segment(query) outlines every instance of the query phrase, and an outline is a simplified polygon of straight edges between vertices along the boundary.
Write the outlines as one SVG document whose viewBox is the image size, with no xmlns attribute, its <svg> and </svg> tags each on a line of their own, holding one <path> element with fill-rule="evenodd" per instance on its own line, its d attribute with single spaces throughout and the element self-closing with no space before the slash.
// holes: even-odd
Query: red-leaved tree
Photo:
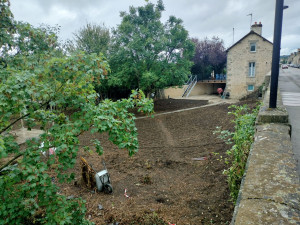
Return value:
<svg viewBox="0 0 300 225">
<path fill-rule="evenodd" d="M 194 61 L 194 65 L 191 70 L 192 74 L 199 75 L 205 77 L 209 76 L 213 69 L 215 73 L 222 73 L 223 70 L 226 64 L 226 51 L 225 49 L 223 40 L 218 37 L 215 37 L 215 36 L 210 39 L 206 37 L 205 39 L 201 40 L 197 38 L 192 38 L 192 40 L 195 44 L 195 54 L 193 60 Z"/>
</svg>

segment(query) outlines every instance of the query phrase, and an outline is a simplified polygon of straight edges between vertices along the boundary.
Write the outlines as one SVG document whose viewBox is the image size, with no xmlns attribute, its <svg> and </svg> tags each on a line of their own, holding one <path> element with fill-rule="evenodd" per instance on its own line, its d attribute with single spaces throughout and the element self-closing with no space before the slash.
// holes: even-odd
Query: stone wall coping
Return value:
<svg viewBox="0 0 300 225">
<path fill-rule="evenodd" d="M 265 94 L 262 106 L 261 106 L 256 122 L 257 124 L 272 123 L 280 123 L 289 124 L 288 112 L 287 111 L 282 102 L 282 100 L 280 92 L 278 90 L 277 99 L 277 108 L 273 109 L 269 108 L 270 91 L 270 87 L 266 90 Z"/>
</svg>

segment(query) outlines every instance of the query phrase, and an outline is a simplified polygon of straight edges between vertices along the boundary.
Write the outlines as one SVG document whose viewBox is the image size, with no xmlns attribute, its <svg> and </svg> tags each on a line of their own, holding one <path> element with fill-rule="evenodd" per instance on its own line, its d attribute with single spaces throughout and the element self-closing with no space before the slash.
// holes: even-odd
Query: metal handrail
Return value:
<svg viewBox="0 0 300 225">
<path fill-rule="evenodd" d="M 191 75 L 187 83 L 188 85 L 184 90 L 184 92 L 182 96 L 183 98 L 188 91 L 187 98 L 188 96 L 193 88 L 197 82 L 197 75 Z"/>
<path fill-rule="evenodd" d="M 189 86 L 191 82 L 191 80 L 193 76 L 191 75 L 190 75 L 188 80 L 185 84 L 185 85 L 189 85 L 188 86 L 184 88 L 184 93 L 185 93 Z"/>
<path fill-rule="evenodd" d="M 187 98 L 196 84 L 197 82 L 197 76 L 194 76 L 194 78 L 191 83 L 192 85 L 189 90 L 186 96 Z"/>
<path fill-rule="evenodd" d="M 194 75 L 190 75 L 188 81 L 185 83 L 188 84 L 190 83 L 193 76 Z"/>
<path fill-rule="evenodd" d="M 184 92 L 182 96 L 183 98 L 184 96 L 190 87 L 191 85 L 193 76 L 191 75 L 189 78 L 189 79 L 186 84 L 187 86 L 188 84 L 188 86 L 184 88 Z"/>
</svg>

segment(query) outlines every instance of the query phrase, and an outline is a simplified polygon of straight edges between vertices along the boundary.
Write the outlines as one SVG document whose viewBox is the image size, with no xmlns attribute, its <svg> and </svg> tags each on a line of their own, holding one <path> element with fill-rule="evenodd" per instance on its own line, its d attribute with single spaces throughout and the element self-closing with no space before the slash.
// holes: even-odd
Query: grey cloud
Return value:
<svg viewBox="0 0 300 225">
<path fill-rule="evenodd" d="M 273 42 L 274 14 L 275 0 L 266 0 L 268 1 L 254 0 L 251 1 L 245 0 L 164 0 L 166 10 L 163 14 L 163 21 L 166 21 L 170 14 L 182 19 L 186 28 L 192 37 L 197 37 L 201 39 L 208 37 L 217 36 L 223 39 L 227 48 L 232 44 L 233 34 L 232 29 L 235 28 L 235 42 L 249 32 L 250 26 L 250 17 L 246 15 L 253 12 L 253 21 L 262 22 L 263 26 L 263 36 Z M 34 25 L 45 23 L 51 25 L 58 23 L 61 27 L 61 39 L 73 38 L 71 34 L 88 22 L 101 24 L 102 23 L 111 28 L 117 26 L 121 21 L 119 15 L 120 11 L 127 11 L 130 5 L 139 6 L 145 4 L 145 0 L 115 0 L 113 1 L 101 0 L 11 0 L 12 6 L 12 10 L 16 19 L 26 21 Z M 298 38 L 300 33 L 299 14 L 300 0 L 286 0 L 285 4 L 289 5 L 289 9 L 284 11 L 284 15 L 282 39 L 282 49 L 288 49 L 284 52 L 292 51 L 300 46 L 300 39 Z M 155 4 L 157 0 L 149 0 Z"/>
</svg>

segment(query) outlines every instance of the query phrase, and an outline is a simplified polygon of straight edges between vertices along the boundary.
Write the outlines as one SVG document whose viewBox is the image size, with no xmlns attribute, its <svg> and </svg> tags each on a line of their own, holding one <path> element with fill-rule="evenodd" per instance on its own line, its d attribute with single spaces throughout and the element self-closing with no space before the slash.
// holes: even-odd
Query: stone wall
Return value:
<svg viewBox="0 0 300 225">
<path fill-rule="evenodd" d="M 194 87 L 191 92 L 189 96 L 193 96 L 217 94 L 217 90 L 219 87 L 223 89 L 224 89 L 225 84 L 213 83 L 202 83 L 198 82 Z M 179 98 L 183 96 L 184 90 L 187 86 L 187 85 L 182 86 L 184 87 L 173 87 L 165 89 L 160 92 L 160 98 Z"/>
<path fill-rule="evenodd" d="M 224 89 L 225 84 L 215 83 L 199 83 L 201 82 L 197 83 L 191 92 L 190 95 L 191 96 L 206 95 L 217 94 L 217 89 L 220 88 Z"/>
<path fill-rule="evenodd" d="M 252 92 L 247 90 L 248 85 L 254 85 L 254 91 L 264 82 L 265 76 L 271 69 L 272 57 L 272 53 L 273 45 L 259 36 L 255 34 L 249 34 L 249 35 L 240 41 L 240 42 L 230 49 L 227 55 L 227 78 L 226 91 L 230 93 L 231 98 L 240 99 L 245 96 Z M 255 62 L 255 77 L 249 77 L 249 62 Z M 250 52 L 250 43 L 256 42 L 256 52 Z"/>
<path fill-rule="evenodd" d="M 188 85 L 184 85 L 181 87 L 172 87 L 165 89 L 161 91 L 161 95 L 160 98 L 178 98 L 182 97 L 183 93 L 184 93 L 184 89 L 187 88 Z"/>
<path fill-rule="evenodd" d="M 288 115 L 287 111 L 283 105 L 280 97 L 280 93 L 278 93 L 277 109 L 269 109 L 268 107 L 270 94 L 268 90 L 265 95 L 263 106 L 261 108 L 257 120 L 255 139 L 249 155 L 245 174 L 241 186 L 231 225 L 240 225 L 251 224 L 255 225 L 284 224 L 300 224 L 300 185 L 299 176 L 297 172 L 297 165 L 293 155 L 291 139 L 291 128 L 288 122 Z"/>
</svg>

